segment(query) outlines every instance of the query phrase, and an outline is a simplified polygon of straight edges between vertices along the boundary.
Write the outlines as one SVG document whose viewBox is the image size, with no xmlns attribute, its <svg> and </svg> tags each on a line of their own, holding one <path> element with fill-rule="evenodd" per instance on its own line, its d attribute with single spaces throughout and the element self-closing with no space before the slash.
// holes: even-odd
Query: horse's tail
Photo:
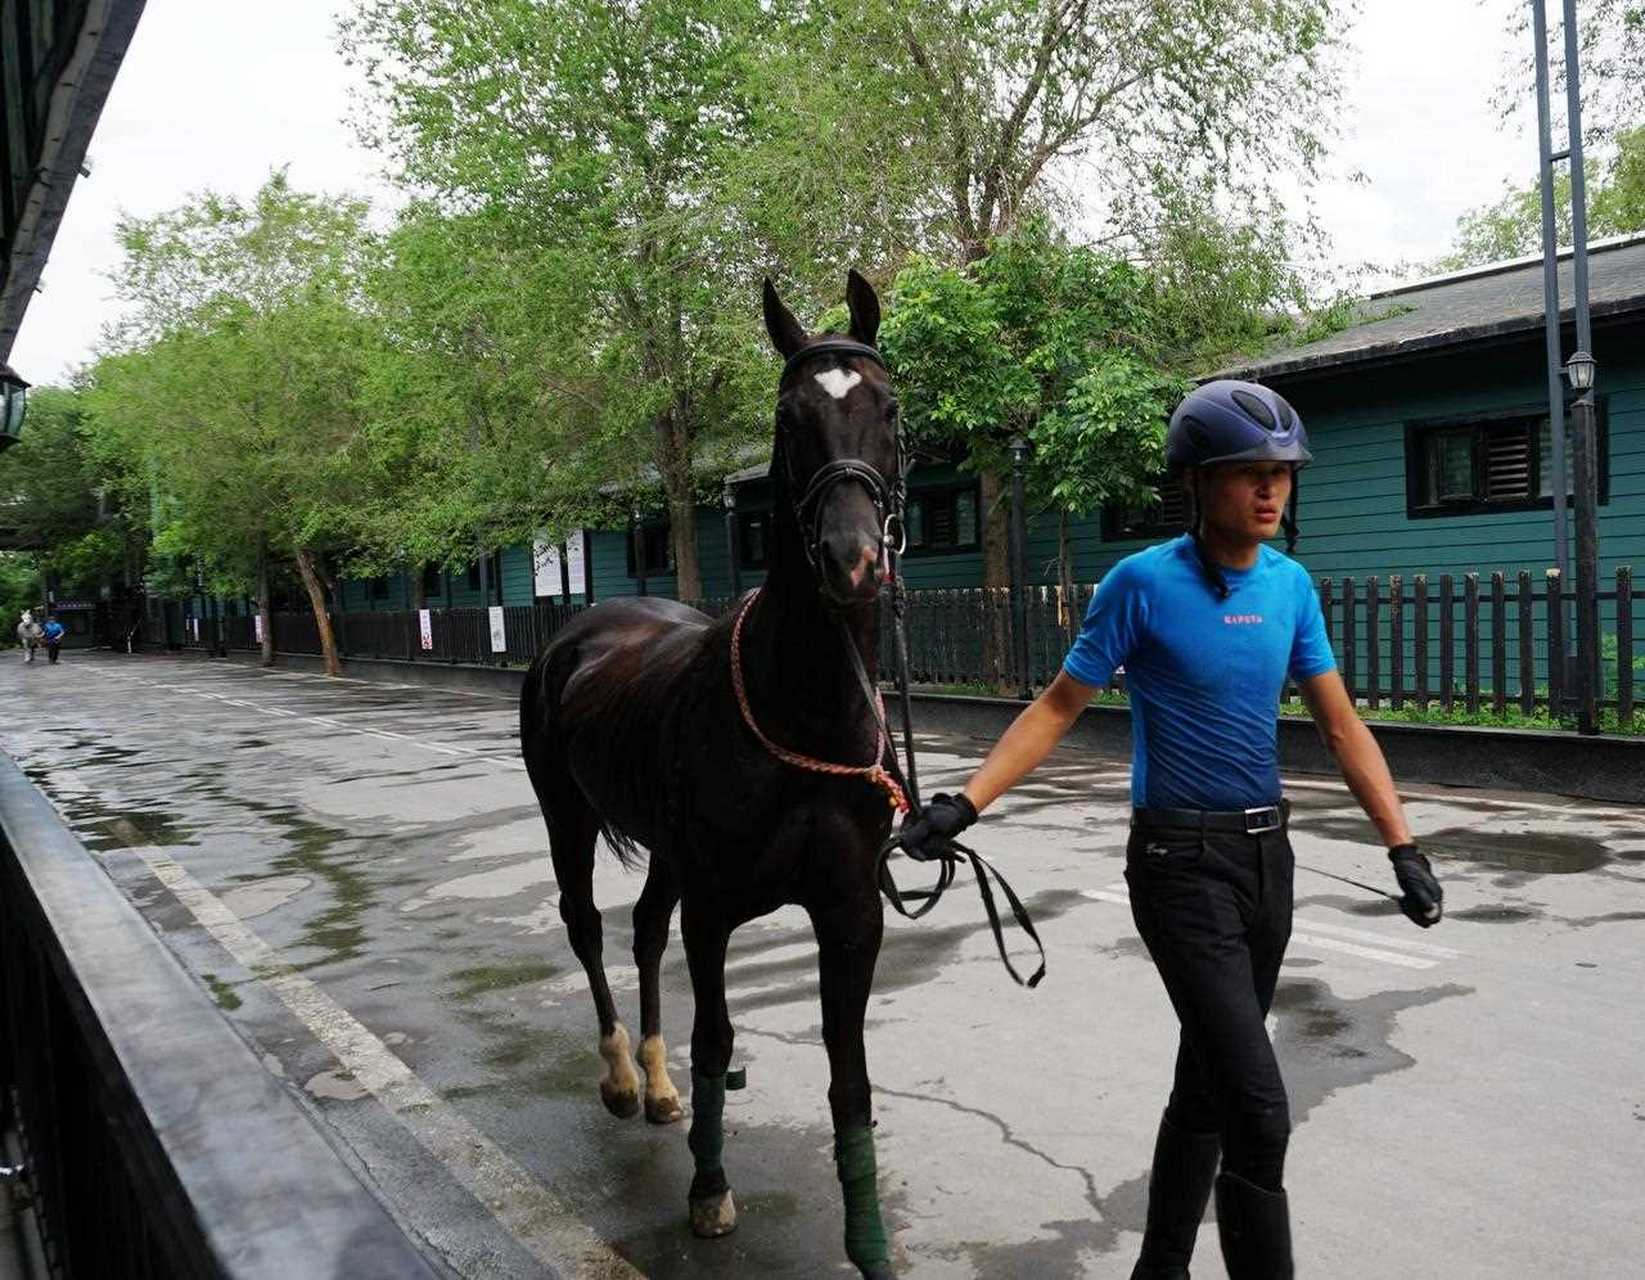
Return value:
<svg viewBox="0 0 1645 1280">
<path fill-rule="evenodd" d="M 522 688 L 520 711 L 520 741 L 526 770 L 546 816 L 558 803 L 586 804 L 607 844 L 624 869 L 635 870 L 645 867 L 648 854 L 631 836 L 618 829 L 582 792 L 570 768 L 563 726 L 551 708 L 558 707 L 558 689 L 564 682 L 555 666 L 561 647 L 551 642 L 530 667 Z"/>
</svg>

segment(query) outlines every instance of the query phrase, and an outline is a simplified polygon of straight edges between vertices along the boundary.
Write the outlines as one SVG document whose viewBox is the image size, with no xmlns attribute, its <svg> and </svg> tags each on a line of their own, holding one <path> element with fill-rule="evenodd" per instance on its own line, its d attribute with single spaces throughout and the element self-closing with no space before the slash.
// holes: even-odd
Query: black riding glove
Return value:
<svg viewBox="0 0 1645 1280">
<path fill-rule="evenodd" d="M 1443 890 L 1432 873 L 1428 860 L 1414 843 L 1402 845 L 1390 850 L 1389 856 L 1403 894 L 1399 901 L 1402 912 L 1411 920 L 1423 928 L 1430 927 L 1441 919 L 1443 908 Z"/>
<path fill-rule="evenodd" d="M 978 813 L 971 801 L 962 793 L 952 796 L 940 793 L 932 797 L 917 819 L 906 821 L 899 834 L 898 844 L 912 856 L 918 858 L 933 851 L 932 847 L 949 841 L 978 820 Z"/>
</svg>

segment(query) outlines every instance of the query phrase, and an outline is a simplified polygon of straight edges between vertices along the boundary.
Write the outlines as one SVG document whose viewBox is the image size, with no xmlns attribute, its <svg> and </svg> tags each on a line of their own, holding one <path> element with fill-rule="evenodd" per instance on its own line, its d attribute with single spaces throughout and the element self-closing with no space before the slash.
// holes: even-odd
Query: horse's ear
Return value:
<svg viewBox="0 0 1645 1280">
<path fill-rule="evenodd" d="M 857 341 L 869 345 L 875 344 L 881 317 L 880 303 L 876 292 L 868 280 L 852 268 L 848 273 L 847 299 L 851 322 L 850 336 Z"/>
<path fill-rule="evenodd" d="M 769 337 L 778 354 L 786 361 L 807 342 L 807 336 L 803 328 L 781 300 L 771 279 L 767 277 L 764 282 L 763 297 L 764 318 Z"/>
</svg>

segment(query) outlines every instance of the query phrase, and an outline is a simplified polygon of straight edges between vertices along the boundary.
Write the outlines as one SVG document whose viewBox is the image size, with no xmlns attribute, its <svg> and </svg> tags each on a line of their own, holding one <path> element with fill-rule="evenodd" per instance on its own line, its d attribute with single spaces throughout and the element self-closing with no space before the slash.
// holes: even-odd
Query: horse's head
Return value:
<svg viewBox="0 0 1645 1280">
<path fill-rule="evenodd" d="M 873 600 L 882 578 L 900 463 L 897 430 L 897 404 L 886 367 L 873 346 L 880 321 L 880 303 L 872 286 L 854 270 L 849 273 L 847 297 L 851 320 L 850 333 L 808 336 L 767 279 L 764 289 L 764 317 L 771 341 L 786 363 L 779 386 L 777 429 L 772 468 L 780 504 L 784 495 L 822 594 L 838 606 Z"/>
</svg>

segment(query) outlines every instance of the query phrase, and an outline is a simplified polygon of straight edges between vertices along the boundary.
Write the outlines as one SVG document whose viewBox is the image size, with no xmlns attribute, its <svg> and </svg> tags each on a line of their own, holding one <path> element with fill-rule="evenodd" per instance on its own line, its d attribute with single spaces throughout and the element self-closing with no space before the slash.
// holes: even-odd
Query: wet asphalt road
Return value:
<svg viewBox="0 0 1645 1280">
<path fill-rule="evenodd" d="M 852 1274 L 843 1262 L 810 929 L 797 911 L 755 922 L 734 937 L 727 984 L 748 1090 L 728 1096 L 726 1162 L 743 1217 L 723 1242 L 694 1242 L 683 1222 L 690 1163 L 683 1127 L 611 1119 L 598 1104 L 596 1037 L 585 981 L 564 940 L 542 827 L 519 760 L 511 700 L 273 672 L 200 660 L 69 654 L 59 666 L 0 663 L 0 742 L 44 789 L 117 883 L 427 1251 L 462 1276 L 537 1276 L 579 1249 L 587 1273 L 770 1278 Z M 1644 814 L 1566 800 L 1416 788 L 1408 810 L 1448 889 L 1446 923 L 1422 933 L 1369 893 L 1299 869 L 1296 927 L 1271 1024 L 1292 1095 L 1295 1129 L 1288 1168 L 1300 1275 L 1341 1277 L 1637 1276 L 1645 1262 L 1638 1178 L 1645 1167 Z M 1128 1276 L 1145 1208 L 1145 1170 L 1174 1052 L 1175 1022 L 1130 920 L 1122 886 L 1125 762 L 1062 753 L 979 827 L 976 843 L 1006 871 L 1042 926 L 1051 972 L 1037 992 L 1020 993 L 1001 969 L 968 882 L 921 923 L 890 919 L 868 1022 L 882 1192 L 900 1273 L 913 1277 Z M 1298 863 L 1393 887 L 1370 828 L 1338 785 L 1307 778 L 1293 787 Z M 609 972 L 631 1029 L 638 1022 L 627 913 L 641 883 L 605 859 L 597 878 Z M 676 1084 L 688 1084 L 689 986 L 676 933 L 664 966 L 665 1027 Z M 958 779 L 984 744 L 925 736 L 920 763 L 927 791 Z M 1194 1275 L 1224 1275 L 1208 1225 Z"/>
</svg>

